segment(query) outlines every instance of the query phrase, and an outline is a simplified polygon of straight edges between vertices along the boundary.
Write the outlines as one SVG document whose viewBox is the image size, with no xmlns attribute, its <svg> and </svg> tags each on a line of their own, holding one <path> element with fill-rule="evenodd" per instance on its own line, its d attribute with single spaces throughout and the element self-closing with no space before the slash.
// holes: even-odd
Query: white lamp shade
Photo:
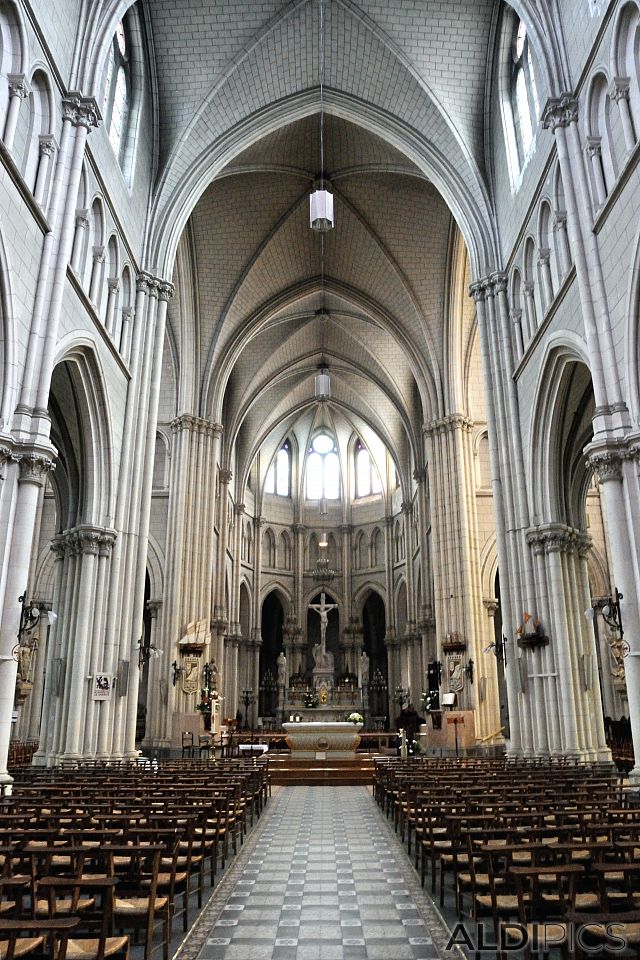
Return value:
<svg viewBox="0 0 640 960">
<path fill-rule="evenodd" d="M 331 396 L 330 376 L 327 372 L 322 372 L 315 375 L 315 395 L 318 399 L 323 397 L 327 398 Z"/>
<path fill-rule="evenodd" d="M 317 189 L 312 192 L 310 196 L 310 228 L 319 231 L 326 231 L 332 229 L 334 225 L 334 218 L 333 195 L 328 191 L 324 189 Z"/>
</svg>

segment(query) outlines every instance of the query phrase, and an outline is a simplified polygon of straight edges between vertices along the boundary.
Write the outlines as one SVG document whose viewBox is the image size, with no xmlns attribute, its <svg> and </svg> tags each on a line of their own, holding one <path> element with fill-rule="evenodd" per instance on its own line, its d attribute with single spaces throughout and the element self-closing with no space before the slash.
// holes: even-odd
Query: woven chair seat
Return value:
<svg viewBox="0 0 640 960">
<path fill-rule="evenodd" d="M 15 946 L 14 957 L 18 957 L 23 956 L 36 950 L 43 944 L 45 939 L 42 935 L 38 937 L 20 937 L 16 939 Z M 4 960 L 7 955 L 9 945 L 9 941 L 5 940 L 0 940 L 0 960 Z"/>
<path fill-rule="evenodd" d="M 150 901 L 145 897 L 135 897 L 124 899 L 115 897 L 114 902 L 114 914 L 127 915 L 146 915 Z M 155 909 L 158 910 L 165 908 L 168 902 L 168 897 L 164 896 L 157 896 L 155 899 Z"/>
<path fill-rule="evenodd" d="M 100 939 L 69 939 L 67 946 L 67 960 L 90 960 L 94 957 L 97 957 L 100 949 L 101 943 Z M 127 950 L 129 939 L 128 935 L 110 937 L 106 938 L 104 942 L 104 956 L 109 956 Z"/>
</svg>

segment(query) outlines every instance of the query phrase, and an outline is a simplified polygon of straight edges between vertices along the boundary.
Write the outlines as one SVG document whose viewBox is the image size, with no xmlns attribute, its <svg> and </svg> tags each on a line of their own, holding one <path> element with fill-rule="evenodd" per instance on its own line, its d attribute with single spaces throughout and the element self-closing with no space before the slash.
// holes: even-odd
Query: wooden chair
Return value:
<svg viewBox="0 0 640 960">
<path fill-rule="evenodd" d="M 193 758 L 195 755 L 194 736 L 192 732 L 182 732 L 182 739 L 181 743 L 182 749 L 182 758 Z"/>
<path fill-rule="evenodd" d="M 119 876 L 120 886 L 114 899 L 113 912 L 115 929 L 130 929 L 136 931 L 143 930 L 145 937 L 144 960 L 150 960 L 155 925 L 159 921 L 162 925 L 163 960 L 168 960 L 168 951 L 171 928 L 171 914 L 172 904 L 169 894 L 158 894 L 158 879 L 161 856 L 164 852 L 164 846 L 157 844 L 135 845 L 111 848 L 114 854 L 124 854 L 128 859 L 125 871 Z"/>
<path fill-rule="evenodd" d="M 126 960 L 129 956 L 129 936 L 112 936 L 114 919 L 113 910 L 113 888 L 118 882 L 117 878 L 103 876 L 97 877 L 63 878 L 54 876 L 42 878 L 38 883 L 38 890 L 45 894 L 50 919 L 57 918 L 61 900 L 60 893 L 67 893 L 71 903 L 71 911 L 81 899 L 81 890 L 89 891 L 94 904 L 99 900 L 95 913 L 90 916 L 88 911 L 79 918 L 82 936 L 75 936 L 68 939 L 66 946 L 66 960 L 103 960 L 107 957 L 119 956 Z M 67 898 L 62 901 L 66 904 Z"/>
<path fill-rule="evenodd" d="M 50 960 L 66 960 L 69 932 L 75 928 L 79 921 L 79 917 L 67 917 L 53 920 L 0 919 L 0 957 L 4 960 L 11 960 L 33 953 L 47 953 Z M 47 950 L 42 949 L 48 939 L 49 945 Z M 55 934 L 59 935 L 57 941 L 53 939 Z"/>
</svg>

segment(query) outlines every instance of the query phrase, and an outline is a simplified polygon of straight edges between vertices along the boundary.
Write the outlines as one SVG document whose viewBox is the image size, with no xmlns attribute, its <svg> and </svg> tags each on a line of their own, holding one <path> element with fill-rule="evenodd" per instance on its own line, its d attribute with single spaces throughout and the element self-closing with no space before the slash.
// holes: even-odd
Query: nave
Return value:
<svg viewBox="0 0 640 960">
<path fill-rule="evenodd" d="M 369 789 L 359 786 L 333 787 L 298 786 L 275 788 L 266 812 L 177 955 L 177 960 L 418 960 L 460 955 L 443 951 L 450 936 L 431 901 L 421 890 L 420 883 L 391 826 L 372 799 Z"/>
</svg>

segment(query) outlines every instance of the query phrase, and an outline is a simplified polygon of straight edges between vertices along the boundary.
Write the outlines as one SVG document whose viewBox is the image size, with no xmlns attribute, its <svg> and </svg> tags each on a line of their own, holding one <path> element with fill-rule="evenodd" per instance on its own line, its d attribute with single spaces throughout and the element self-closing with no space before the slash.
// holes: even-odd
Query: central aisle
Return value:
<svg viewBox="0 0 640 960">
<path fill-rule="evenodd" d="M 456 949 L 444 954 L 448 934 L 431 902 L 425 897 L 407 856 L 365 787 L 285 787 L 275 791 L 262 818 L 177 955 L 180 960 L 347 960 L 410 960 L 460 956 Z"/>
</svg>

